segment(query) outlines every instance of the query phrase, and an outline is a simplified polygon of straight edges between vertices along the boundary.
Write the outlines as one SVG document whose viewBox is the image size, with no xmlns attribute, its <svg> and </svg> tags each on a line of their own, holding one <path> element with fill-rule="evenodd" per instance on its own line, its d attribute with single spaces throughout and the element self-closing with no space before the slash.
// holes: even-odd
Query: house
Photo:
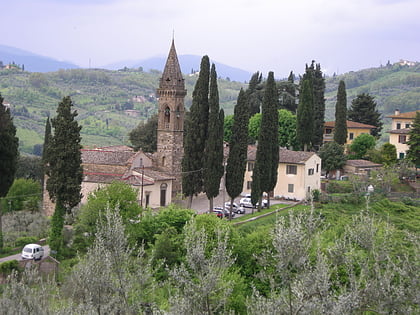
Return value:
<svg viewBox="0 0 420 315">
<path fill-rule="evenodd" d="M 409 146 L 405 143 L 410 139 L 408 134 L 411 126 L 416 116 L 416 112 L 420 112 L 420 110 L 413 111 L 411 112 L 401 113 L 399 109 L 396 109 L 393 115 L 385 116 L 392 119 L 391 130 L 387 132 L 390 134 L 389 143 L 394 145 L 396 147 L 397 155 L 398 159 L 403 159 L 405 156 Z"/>
<path fill-rule="evenodd" d="M 371 171 L 380 169 L 383 165 L 382 164 L 374 163 L 370 161 L 359 159 L 357 160 L 347 160 L 345 165 L 344 165 L 343 169 L 346 174 L 350 174 L 363 175 L 369 176 Z"/>
<path fill-rule="evenodd" d="M 309 197 L 312 190 L 320 190 L 321 186 L 321 160 L 319 156 L 313 152 L 297 151 L 291 151 L 280 147 L 279 152 L 278 179 L 272 195 L 273 198 L 284 198 L 298 200 L 303 200 Z M 244 180 L 243 194 L 251 193 L 252 176 L 252 172 L 255 164 L 257 147 L 254 145 L 249 145 L 247 155 L 247 165 Z"/>
<path fill-rule="evenodd" d="M 371 134 L 371 130 L 376 128 L 376 126 L 350 121 L 346 121 L 347 125 L 347 139 L 346 143 L 347 145 L 351 144 L 353 140 L 357 137 L 362 134 Z M 334 135 L 335 121 L 329 121 L 324 123 L 323 143 L 332 142 L 334 139 Z"/>
</svg>

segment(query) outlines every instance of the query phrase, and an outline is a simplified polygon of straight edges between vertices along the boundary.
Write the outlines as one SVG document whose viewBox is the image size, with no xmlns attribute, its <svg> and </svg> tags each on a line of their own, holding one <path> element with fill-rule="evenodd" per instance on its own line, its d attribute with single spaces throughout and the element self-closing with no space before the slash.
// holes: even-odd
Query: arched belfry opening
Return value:
<svg viewBox="0 0 420 315">
<path fill-rule="evenodd" d="M 171 111 L 169 107 L 167 105 L 164 111 L 164 127 L 165 129 L 169 129 L 170 125 L 171 117 Z"/>
</svg>

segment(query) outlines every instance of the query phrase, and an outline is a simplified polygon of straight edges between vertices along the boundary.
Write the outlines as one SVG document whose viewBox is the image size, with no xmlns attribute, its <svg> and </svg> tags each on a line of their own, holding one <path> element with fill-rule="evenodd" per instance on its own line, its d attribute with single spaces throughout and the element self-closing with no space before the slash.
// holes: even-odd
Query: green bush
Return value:
<svg viewBox="0 0 420 315">
<path fill-rule="evenodd" d="M 22 247 L 26 245 L 27 244 L 36 243 L 38 240 L 38 238 L 34 236 L 26 236 L 22 237 L 18 237 L 15 242 L 15 246 L 18 247 Z"/>
<path fill-rule="evenodd" d="M 351 182 L 347 181 L 342 181 L 330 180 L 327 184 L 326 189 L 328 193 L 349 193 L 353 192 L 353 187 Z"/>
<path fill-rule="evenodd" d="M 5 261 L 7 262 L 0 263 L 0 273 L 5 274 L 9 274 L 14 270 L 18 270 L 19 266 L 18 265 L 18 261 L 16 260 L 11 260 L 9 261 Z"/>
</svg>

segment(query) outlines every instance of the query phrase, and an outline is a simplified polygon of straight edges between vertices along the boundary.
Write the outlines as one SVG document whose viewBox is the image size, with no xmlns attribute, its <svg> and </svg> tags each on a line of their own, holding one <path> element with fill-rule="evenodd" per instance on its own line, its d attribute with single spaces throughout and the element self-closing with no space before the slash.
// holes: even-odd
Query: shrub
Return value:
<svg viewBox="0 0 420 315">
<path fill-rule="evenodd" d="M 18 237 L 15 242 L 15 246 L 18 247 L 22 247 L 26 245 L 27 244 L 36 243 L 38 240 L 38 238 L 34 236 L 26 236 L 22 237 Z"/>
<path fill-rule="evenodd" d="M 5 274 L 9 274 L 14 270 L 18 270 L 19 266 L 18 265 L 18 261 L 16 260 L 11 260 L 9 261 L 5 261 L 7 262 L 0 263 L 0 273 Z"/>
</svg>

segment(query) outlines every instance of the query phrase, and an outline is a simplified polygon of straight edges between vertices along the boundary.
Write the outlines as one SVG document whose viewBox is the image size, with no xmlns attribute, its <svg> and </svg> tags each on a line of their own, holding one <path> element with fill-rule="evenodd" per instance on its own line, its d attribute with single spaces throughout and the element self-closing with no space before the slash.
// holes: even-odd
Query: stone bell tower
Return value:
<svg viewBox="0 0 420 315">
<path fill-rule="evenodd" d="M 181 174 L 182 168 L 181 164 L 183 155 L 183 138 L 185 111 L 184 108 L 184 100 L 187 92 L 180 68 L 173 39 L 170 50 L 157 92 L 158 98 L 158 118 L 157 141 L 157 151 L 155 154 L 157 167 L 163 171 L 167 172 L 172 176 L 176 178 L 173 182 L 172 193 L 172 197 L 175 197 L 177 193 L 181 193 L 182 187 L 182 178 Z"/>
</svg>

